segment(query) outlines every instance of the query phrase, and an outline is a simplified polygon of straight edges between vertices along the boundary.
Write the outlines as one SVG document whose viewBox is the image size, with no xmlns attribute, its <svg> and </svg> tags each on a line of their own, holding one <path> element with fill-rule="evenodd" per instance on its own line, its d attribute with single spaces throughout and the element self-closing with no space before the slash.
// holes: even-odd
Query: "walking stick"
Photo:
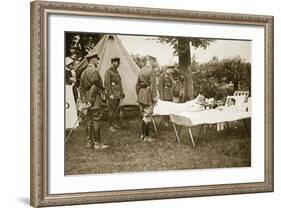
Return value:
<svg viewBox="0 0 281 208">
<path fill-rule="evenodd" d="M 65 145 L 66 144 L 72 133 L 76 125 L 80 119 L 80 117 L 78 117 L 73 126 L 67 137 L 65 141 Z"/>
<path fill-rule="evenodd" d="M 80 112 L 78 117 L 73 126 L 67 137 L 65 141 L 65 145 L 66 144 L 72 133 L 73 132 L 76 125 L 80 120 L 83 120 L 83 116 L 84 118 L 87 114 L 88 110 L 88 108 L 92 105 L 88 104 L 86 106 L 82 104 L 78 109 L 79 113 Z"/>
</svg>

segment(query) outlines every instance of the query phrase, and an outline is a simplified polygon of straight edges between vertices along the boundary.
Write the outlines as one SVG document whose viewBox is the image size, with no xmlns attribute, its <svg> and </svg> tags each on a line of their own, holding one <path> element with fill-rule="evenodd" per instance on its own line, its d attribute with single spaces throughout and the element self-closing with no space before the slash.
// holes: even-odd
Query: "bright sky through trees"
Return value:
<svg viewBox="0 0 281 208">
<path fill-rule="evenodd" d="M 208 62 L 213 56 L 217 56 L 220 59 L 239 56 L 247 62 L 251 62 L 251 41 L 225 40 L 217 40 L 212 43 L 205 49 L 200 48 L 196 50 L 192 48 L 191 53 L 192 56 L 195 55 L 197 62 Z M 156 57 L 158 61 L 162 66 L 170 62 L 171 60 L 178 61 L 177 58 L 173 54 L 174 49 L 167 44 L 163 44 L 157 41 L 157 37 L 133 36 L 122 35 L 118 35 L 127 50 L 131 54 L 138 54 L 143 55 L 148 54 Z"/>
</svg>

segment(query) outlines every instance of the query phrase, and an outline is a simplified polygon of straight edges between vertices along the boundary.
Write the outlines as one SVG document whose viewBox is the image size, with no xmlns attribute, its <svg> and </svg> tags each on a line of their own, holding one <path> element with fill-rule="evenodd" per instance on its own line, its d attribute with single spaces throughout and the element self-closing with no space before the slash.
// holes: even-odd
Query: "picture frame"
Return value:
<svg viewBox="0 0 281 208">
<path fill-rule="evenodd" d="M 272 192 L 274 187 L 273 154 L 273 119 L 274 115 L 273 104 L 273 53 L 274 49 L 273 36 L 274 18 L 270 16 L 243 14 L 235 14 L 211 12 L 148 8 L 85 4 L 75 3 L 70 3 L 35 1 L 31 3 L 31 101 L 31 169 L 30 202 L 33 207 L 71 205 L 98 203 L 149 200 L 191 197 L 221 195 L 266 192 Z M 49 53 L 48 48 L 48 15 L 53 14 L 76 16 L 93 16 L 115 18 L 124 18 L 140 20 L 144 19 L 151 21 L 167 21 L 218 24 L 230 25 L 257 26 L 264 29 L 264 107 L 264 182 L 252 182 L 242 183 L 168 187 L 120 190 L 110 190 L 90 192 L 85 192 L 49 194 L 49 175 L 48 164 L 50 163 L 48 150 L 49 146 L 48 139 L 50 134 L 48 117 L 49 107 L 49 86 L 50 82 L 49 78 L 48 57 Z"/>
</svg>

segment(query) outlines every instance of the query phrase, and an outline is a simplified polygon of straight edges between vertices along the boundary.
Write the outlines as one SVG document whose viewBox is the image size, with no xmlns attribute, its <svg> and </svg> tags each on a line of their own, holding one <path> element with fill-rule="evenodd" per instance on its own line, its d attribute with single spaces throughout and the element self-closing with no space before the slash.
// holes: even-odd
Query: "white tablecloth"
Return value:
<svg viewBox="0 0 281 208">
<path fill-rule="evenodd" d="M 180 125 L 189 126 L 204 124 L 213 124 L 217 123 L 234 121 L 248 118 L 252 117 L 250 112 L 242 111 L 238 110 L 236 106 L 232 106 L 230 107 L 224 107 L 220 109 L 215 109 L 207 110 L 192 112 L 191 111 L 187 112 L 175 112 L 170 114 L 171 120 L 175 123 Z"/>
<path fill-rule="evenodd" d="M 196 100 L 189 101 L 185 103 L 177 103 L 166 101 L 159 100 L 154 108 L 154 115 L 164 115 L 175 114 L 183 112 L 193 112 L 200 111 L 204 110 L 204 107 L 196 103 Z"/>
</svg>

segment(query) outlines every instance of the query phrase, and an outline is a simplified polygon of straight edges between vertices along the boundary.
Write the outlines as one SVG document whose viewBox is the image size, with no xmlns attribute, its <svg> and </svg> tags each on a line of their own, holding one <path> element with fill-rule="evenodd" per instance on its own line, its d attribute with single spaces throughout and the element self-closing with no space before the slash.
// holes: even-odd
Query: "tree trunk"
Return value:
<svg viewBox="0 0 281 208">
<path fill-rule="evenodd" d="M 184 101 L 190 100 L 194 98 L 194 93 L 193 82 L 191 64 L 191 56 L 190 45 L 190 41 L 185 38 L 178 38 L 178 42 L 179 48 L 185 48 L 185 50 L 179 50 L 178 56 L 179 58 L 179 68 L 180 72 L 184 75 L 185 79 L 184 94 Z"/>
<path fill-rule="evenodd" d="M 233 82 L 234 87 L 234 91 L 238 91 L 239 89 L 238 85 L 239 87 L 239 82 L 236 78 Z"/>
</svg>

